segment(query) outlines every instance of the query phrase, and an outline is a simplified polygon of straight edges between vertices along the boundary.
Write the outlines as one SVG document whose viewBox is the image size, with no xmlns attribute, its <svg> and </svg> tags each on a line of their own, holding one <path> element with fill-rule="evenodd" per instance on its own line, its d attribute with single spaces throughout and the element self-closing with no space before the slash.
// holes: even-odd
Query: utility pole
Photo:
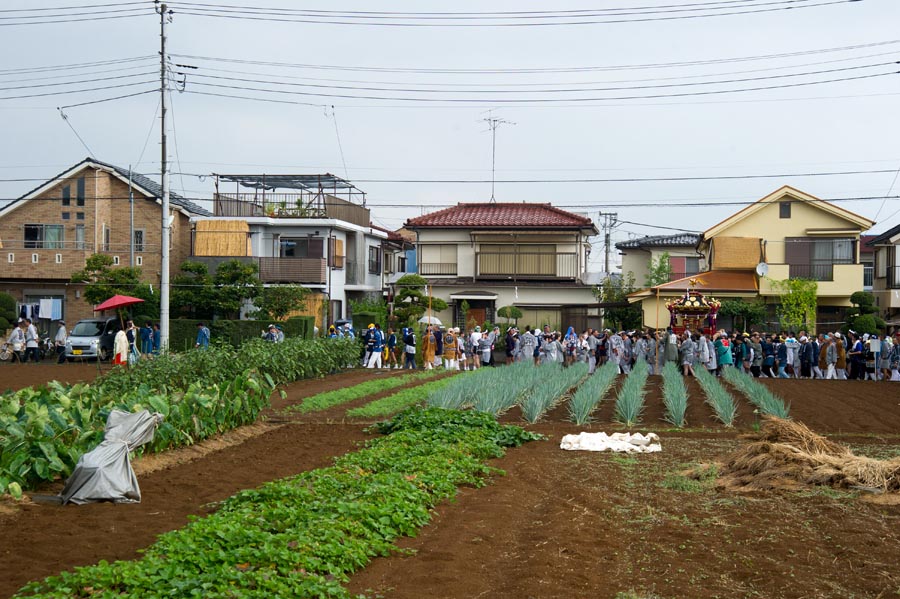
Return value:
<svg viewBox="0 0 900 599">
<path fill-rule="evenodd" d="M 611 231 L 617 224 L 617 213 L 601 213 L 598 214 L 603 220 L 601 227 L 604 235 L 604 273 L 608 276 L 610 272 L 611 240 Z"/>
<path fill-rule="evenodd" d="M 491 193 L 490 203 L 495 203 L 495 170 L 496 148 L 496 130 L 500 125 L 509 124 L 514 125 L 516 123 L 495 117 L 492 116 L 492 110 L 490 116 L 482 120 L 489 124 L 492 135 L 492 170 Z"/>
<path fill-rule="evenodd" d="M 135 250 L 134 241 L 134 202 L 132 178 L 132 166 L 129 164 L 129 193 L 130 215 L 130 242 L 129 246 L 130 252 L 130 267 L 135 268 L 135 258 L 134 254 Z"/>
<path fill-rule="evenodd" d="M 161 130 L 161 175 L 162 181 L 161 258 L 160 283 L 160 319 L 161 347 L 164 352 L 168 349 L 170 304 L 169 298 L 170 284 L 170 228 L 171 224 L 169 212 L 170 191 L 169 186 L 169 175 L 167 161 L 167 146 L 166 115 L 168 107 L 167 100 L 168 85 L 167 78 L 166 34 L 166 23 L 171 19 L 171 12 L 168 8 L 163 2 L 156 11 L 160 14 L 161 47 L 160 54 Z"/>
</svg>

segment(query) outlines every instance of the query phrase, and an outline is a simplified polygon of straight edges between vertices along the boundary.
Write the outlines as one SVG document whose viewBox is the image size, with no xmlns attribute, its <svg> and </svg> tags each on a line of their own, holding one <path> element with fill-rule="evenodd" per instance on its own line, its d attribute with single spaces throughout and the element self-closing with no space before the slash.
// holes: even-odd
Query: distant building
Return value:
<svg viewBox="0 0 900 599">
<path fill-rule="evenodd" d="M 365 206 L 365 194 L 348 181 L 329 174 L 297 175 L 217 175 L 213 215 L 194 218 L 194 237 L 190 259 L 204 263 L 214 272 L 219 263 L 234 259 L 258 264 L 260 278 L 265 285 L 298 284 L 313 290 L 304 312 L 314 316 L 321 331 L 327 323 L 349 316 L 349 301 L 382 296 L 383 256 L 388 233 L 370 224 L 370 211 Z M 235 185 L 234 192 L 220 191 L 229 182 Z"/>
<path fill-rule="evenodd" d="M 868 247 L 874 250 L 874 263 L 873 292 L 878 306 L 882 315 L 896 327 L 900 327 L 900 224 L 872 238 L 867 242 Z"/>
<path fill-rule="evenodd" d="M 496 311 L 503 306 L 516 306 L 523 312 L 518 325 L 562 327 L 570 325 L 580 329 L 590 324 L 600 325 L 591 285 L 585 283 L 589 249 L 588 238 L 599 233 L 590 218 L 565 211 L 548 204 L 520 203 L 461 203 L 456 206 L 407 220 L 405 228 L 416 234 L 417 273 L 426 278 L 434 296 L 447 301 L 450 307 L 436 316 L 447 326 L 503 322 Z"/>
<path fill-rule="evenodd" d="M 135 257 L 134 266 L 141 268 L 143 280 L 158 289 L 161 266 L 161 186 L 143 175 L 132 173 L 131 184 L 134 200 L 134 227 L 131 231 L 128 169 L 87 157 L 0 209 L 0 246 L 2 253 L 0 272 L 0 290 L 12 294 L 20 304 L 34 305 L 45 299 L 57 308 L 57 315 L 71 322 L 94 316 L 93 308 L 82 297 L 82 286 L 69 283 L 72 274 L 85 267 L 87 258 L 95 253 L 110 255 L 116 265 L 129 266 L 132 249 Z M 191 238 L 190 217 L 210 215 L 207 210 L 175 193 L 170 193 L 171 236 L 171 262 L 175 267 L 190 254 Z M 41 328 L 52 330 L 49 319 L 50 315 L 41 310 L 39 319 L 44 322 Z"/>
<path fill-rule="evenodd" d="M 706 269 L 703 255 L 696 250 L 701 237 L 700 234 L 688 233 L 678 233 L 680 234 L 648 236 L 617 243 L 615 247 L 619 250 L 622 257 L 622 274 L 626 276 L 629 272 L 634 275 L 635 285 L 641 288 L 649 272 L 650 264 L 659 260 L 663 254 L 668 254 L 668 262 L 670 270 L 670 281 L 696 274 Z"/>
</svg>

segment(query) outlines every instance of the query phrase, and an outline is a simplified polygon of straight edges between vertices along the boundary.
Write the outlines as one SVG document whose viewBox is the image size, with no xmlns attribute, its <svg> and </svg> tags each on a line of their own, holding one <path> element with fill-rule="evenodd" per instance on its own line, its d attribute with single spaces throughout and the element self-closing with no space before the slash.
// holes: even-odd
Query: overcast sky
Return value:
<svg viewBox="0 0 900 599">
<path fill-rule="evenodd" d="M 190 197 L 210 198 L 212 183 L 195 176 L 215 172 L 332 173 L 349 178 L 367 192 L 375 223 L 397 229 L 406 218 L 459 202 L 488 201 L 491 184 L 365 182 L 369 180 L 491 180 L 491 135 L 484 119 L 491 115 L 511 122 L 497 128 L 497 180 L 697 177 L 878 170 L 887 172 L 856 175 L 715 180 L 566 183 L 497 183 L 497 201 L 549 202 L 595 217 L 605 205 L 621 219 L 612 240 L 668 231 L 650 226 L 703 230 L 742 206 L 676 207 L 672 203 L 750 202 L 787 183 L 824 199 L 886 195 L 900 165 L 900 76 L 895 61 L 900 60 L 900 1 L 830 2 L 826 0 L 733 0 L 745 14 L 691 19 L 669 19 L 699 11 L 655 13 L 668 20 L 617 23 L 518 27 L 422 27 L 407 27 L 264 21 L 194 16 L 178 5 L 168 34 L 173 63 L 199 66 L 187 75 L 187 90 L 313 103 L 315 107 L 173 92 L 170 154 L 174 164 L 173 190 Z M 158 64 L 154 59 L 62 71 L 13 72 L 9 70 L 153 56 L 159 51 L 159 18 L 148 9 L 146 15 L 132 18 L 0 27 L 2 97 L 158 80 Z M 89 154 L 55 107 L 151 89 L 149 84 L 76 94 L 0 100 L 0 198 L 15 198 L 38 183 L 8 179 L 46 179 Z M 71 124 L 96 157 L 147 173 L 159 172 L 158 93 L 65 109 Z M 605 9 L 669 5 L 692 10 L 702 0 L 596 0 L 592 2 L 312 2 L 303 8 L 345 11 L 517 11 Z M 878 221 L 874 233 L 900 223 L 900 200 L 838 201 L 841 206 Z M 738 93 L 578 102 L 573 99 L 678 94 L 773 86 L 852 77 L 849 81 Z M 859 46 L 867 47 L 778 58 L 672 67 L 600 69 L 609 67 L 719 60 Z M 300 95 L 206 87 L 199 83 L 355 96 L 383 96 L 391 100 Z M 78 5 L 77 0 L 32 1 L 4 0 L 1 10 Z M 216 61 L 185 56 L 355 68 L 317 69 Z M 227 0 L 237 6 L 298 8 L 298 3 L 274 0 Z M 200 75 L 304 84 L 291 86 L 208 78 Z M 471 70 L 466 73 L 396 72 L 402 69 Z M 87 81 L 73 86 L 23 87 L 77 80 Z M 736 79 L 753 81 L 688 86 L 683 84 Z M 544 69 L 540 72 L 510 73 L 510 69 Z M 751 12 L 792 4 L 794 9 Z M 525 104 L 522 99 L 566 100 Z M 129 79 L 90 80 L 132 74 Z"/>
</svg>

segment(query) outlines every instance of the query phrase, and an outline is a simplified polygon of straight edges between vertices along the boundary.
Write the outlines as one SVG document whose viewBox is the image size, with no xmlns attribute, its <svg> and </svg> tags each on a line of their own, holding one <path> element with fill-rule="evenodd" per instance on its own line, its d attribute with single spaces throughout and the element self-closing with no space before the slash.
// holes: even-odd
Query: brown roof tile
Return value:
<svg viewBox="0 0 900 599">
<path fill-rule="evenodd" d="M 590 218 L 571 213 L 548 204 L 522 203 L 461 203 L 456 206 L 411 219 L 406 222 L 405 226 L 412 229 L 429 227 L 448 228 L 594 228 Z"/>
</svg>

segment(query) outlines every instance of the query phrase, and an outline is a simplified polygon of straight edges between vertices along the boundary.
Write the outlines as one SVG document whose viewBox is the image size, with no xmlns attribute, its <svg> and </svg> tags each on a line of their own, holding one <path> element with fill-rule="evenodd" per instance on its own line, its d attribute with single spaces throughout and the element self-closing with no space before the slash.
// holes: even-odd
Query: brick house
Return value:
<svg viewBox="0 0 900 599">
<path fill-rule="evenodd" d="M 69 323 L 95 315 L 91 307 L 82 297 L 80 286 L 68 283 L 72 273 L 83 268 L 88 257 L 95 253 L 109 254 L 116 264 L 129 267 L 132 241 L 134 245 L 134 266 L 141 268 L 143 281 L 158 286 L 161 266 L 161 186 L 143 175 L 133 173 L 131 188 L 134 200 L 134 226 L 133 241 L 131 232 L 128 170 L 89 157 L 57 175 L 0 209 L 0 291 L 10 293 L 19 303 L 32 303 L 44 299 L 62 299 L 62 315 Z M 206 210 L 177 194 L 170 193 L 172 224 L 171 264 L 176 267 L 190 255 L 191 235 L 190 216 L 211 214 Z M 42 316 L 42 329 L 53 329 L 46 320 Z"/>
<path fill-rule="evenodd" d="M 590 237 L 599 234 L 590 218 L 562 210 L 549 204 L 521 203 L 461 203 L 457 206 L 409 219 L 404 228 L 415 233 L 417 270 L 428 282 L 434 297 L 444 299 L 449 305 L 447 311 L 435 313 L 444 325 L 464 327 L 470 323 L 498 322 L 497 309 L 506 306 L 517 306 L 524 315 L 518 320 L 519 326 L 548 324 L 554 328 L 598 326 L 599 318 L 593 288 L 586 280 Z"/>
</svg>

